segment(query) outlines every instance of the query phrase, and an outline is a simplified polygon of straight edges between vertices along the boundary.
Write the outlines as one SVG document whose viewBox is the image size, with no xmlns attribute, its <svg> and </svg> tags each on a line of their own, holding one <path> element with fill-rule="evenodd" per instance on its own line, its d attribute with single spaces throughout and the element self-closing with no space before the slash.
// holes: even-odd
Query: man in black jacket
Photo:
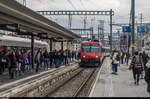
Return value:
<svg viewBox="0 0 150 99">
<path fill-rule="evenodd" d="M 147 63 L 149 58 L 147 54 L 145 53 L 145 51 L 143 52 L 143 54 L 142 54 L 142 61 L 144 66 L 144 70 L 146 74 L 146 69 L 147 69 L 146 64 Z M 145 74 L 145 75 L 147 75 Z"/>
<path fill-rule="evenodd" d="M 0 55 L 0 72 L 2 75 L 5 70 L 7 63 L 7 59 L 3 50 Z"/>
<path fill-rule="evenodd" d="M 0 65 L 0 76 L 2 73 L 2 65 Z M 1 60 L 2 56 L 2 52 L 0 52 L 0 60 Z M 2 64 L 1 61 L 0 61 L 0 64 Z"/>
<path fill-rule="evenodd" d="M 16 70 L 17 64 L 16 63 L 17 61 L 16 56 L 14 51 L 13 50 L 10 56 L 11 66 L 10 68 L 12 69 L 10 70 L 11 72 L 10 71 L 11 75 L 10 73 L 11 79 L 14 79 L 14 74 Z"/>
<path fill-rule="evenodd" d="M 146 69 L 147 67 L 145 75 L 145 80 L 147 83 L 147 91 L 150 95 L 150 61 L 149 59 L 146 65 Z"/>
</svg>

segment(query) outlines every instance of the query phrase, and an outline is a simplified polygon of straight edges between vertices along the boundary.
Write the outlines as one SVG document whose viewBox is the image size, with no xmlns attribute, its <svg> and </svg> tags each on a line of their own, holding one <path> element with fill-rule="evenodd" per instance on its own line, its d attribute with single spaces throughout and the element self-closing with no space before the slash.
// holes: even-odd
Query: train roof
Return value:
<svg viewBox="0 0 150 99">
<path fill-rule="evenodd" d="M 29 38 L 13 37 L 14 36 L 0 35 L 0 45 L 3 45 L 4 43 L 6 45 L 8 44 L 8 46 L 11 46 L 11 44 L 15 43 L 18 44 L 21 43 L 21 44 L 28 44 L 31 43 L 31 39 L 28 39 Z M 46 45 L 47 46 L 48 44 L 47 42 L 44 42 L 39 40 L 35 40 L 35 44 L 38 44 L 39 45 L 40 44 L 40 45 Z M 6 43 L 6 44 L 5 43 Z M 10 43 L 10 44 L 9 43 Z"/>
<path fill-rule="evenodd" d="M 80 44 L 98 44 L 102 45 L 101 42 L 83 42 Z"/>
</svg>

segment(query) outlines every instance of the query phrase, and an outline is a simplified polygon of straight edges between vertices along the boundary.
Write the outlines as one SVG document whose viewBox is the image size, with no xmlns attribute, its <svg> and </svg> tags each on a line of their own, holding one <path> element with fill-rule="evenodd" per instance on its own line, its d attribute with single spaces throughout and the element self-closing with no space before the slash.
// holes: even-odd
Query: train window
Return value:
<svg viewBox="0 0 150 99">
<path fill-rule="evenodd" d="M 99 52 L 99 44 L 83 44 L 82 49 L 83 52 L 88 52 L 95 53 Z"/>
</svg>

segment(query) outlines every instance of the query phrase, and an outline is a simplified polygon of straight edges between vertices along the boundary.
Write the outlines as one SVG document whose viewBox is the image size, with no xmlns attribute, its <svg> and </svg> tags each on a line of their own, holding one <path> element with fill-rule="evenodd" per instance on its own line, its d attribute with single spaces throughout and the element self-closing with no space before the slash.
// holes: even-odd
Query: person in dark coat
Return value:
<svg viewBox="0 0 150 99">
<path fill-rule="evenodd" d="M 56 52 L 56 57 L 55 55 L 56 62 L 55 60 L 56 64 L 55 62 L 56 66 L 57 69 L 60 65 L 60 54 L 59 56 L 60 52 Z"/>
<path fill-rule="evenodd" d="M 47 71 L 48 69 L 48 65 L 49 59 L 49 55 L 47 50 L 45 50 L 44 54 L 43 52 L 44 60 L 44 71 L 46 67 Z"/>
<path fill-rule="evenodd" d="M 21 55 L 21 51 L 18 51 L 16 55 L 16 57 L 18 64 L 17 71 L 16 71 L 17 73 L 16 76 L 19 72 L 19 76 L 21 76 L 21 71 L 23 60 Z"/>
<path fill-rule="evenodd" d="M 11 50 L 8 50 L 7 54 L 5 55 L 7 55 L 8 65 L 7 65 L 9 73 L 9 77 L 11 74 L 11 52 L 12 54 Z"/>
<path fill-rule="evenodd" d="M 7 58 L 3 50 L 0 55 L 0 74 L 3 74 L 5 70 L 7 63 Z"/>
<path fill-rule="evenodd" d="M 52 68 L 54 57 L 54 52 L 49 52 L 49 58 L 50 64 L 50 68 Z"/>
<path fill-rule="evenodd" d="M 28 68 L 28 71 L 31 72 L 32 72 L 33 67 L 32 69 L 33 65 L 32 67 L 32 58 L 31 51 L 28 55 L 28 59 L 29 63 L 28 66 L 29 64 Z"/>
<path fill-rule="evenodd" d="M 37 62 L 36 68 L 36 72 L 38 72 L 41 64 L 41 49 L 39 49 L 36 55 L 36 58 L 35 58 Z"/>
<path fill-rule="evenodd" d="M 127 66 L 128 66 L 130 55 L 128 51 L 126 54 L 125 62 L 126 61 Z"/>
<path fill-rule="evenodd" d="M 145 80 L 147 83 L 147 91 L 150 95 L 150 59 L 149 59 L 146 65 L 146 69 L 147 67 L 145 74 Z"/>
<path fill-rule="evenodd" d="M 144 67 L 144 70 L 146 74 L 146 70 L 147 68 L 146 63 L 148 62 L 149 58 L 147 54 L 145 52 L 145 50 L 142 55 L 142 59 Z"/>
<path fill-rule="evenodd" d="M 10 56 L 11 66 L 11 74 L 10 75 L 11 79 L 14 79 L 14 73 L 16 72 L 17 64 L 16 65 L 17 61 L 16 56 L 14 51 L 13 51 Z"/>
<path fill-rule="evenodd" d="M 63 54 L 64 59 L 64 63 L 65 65 L 68 64 L 67 55 L 67 49 L 66 49 Z"/>
<path fill-rule="evenodd" d="M 2 65 L 0 65 L 0 76 L 2 73 Z M 1 60 L 2 56 L 2 52 L 0 52 L 0 60 Z M 0 61 L 0 64 L 2 64 L 1 61 Z"/>
</svg>

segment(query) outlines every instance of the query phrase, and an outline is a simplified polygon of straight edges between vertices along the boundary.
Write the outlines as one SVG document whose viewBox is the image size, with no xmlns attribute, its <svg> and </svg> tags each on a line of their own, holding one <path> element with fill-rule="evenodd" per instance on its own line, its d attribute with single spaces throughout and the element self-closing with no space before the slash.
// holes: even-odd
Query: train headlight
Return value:
<svg viewBox="0 0 150 99">
<path fill-rule="evenodd" d="M 97 55 L 96 58 L 99 58 Z"/>
<path fill-rule="evenodd" d="M 85 58 L 85 56 L 82 57 Z"/>
</svg>

